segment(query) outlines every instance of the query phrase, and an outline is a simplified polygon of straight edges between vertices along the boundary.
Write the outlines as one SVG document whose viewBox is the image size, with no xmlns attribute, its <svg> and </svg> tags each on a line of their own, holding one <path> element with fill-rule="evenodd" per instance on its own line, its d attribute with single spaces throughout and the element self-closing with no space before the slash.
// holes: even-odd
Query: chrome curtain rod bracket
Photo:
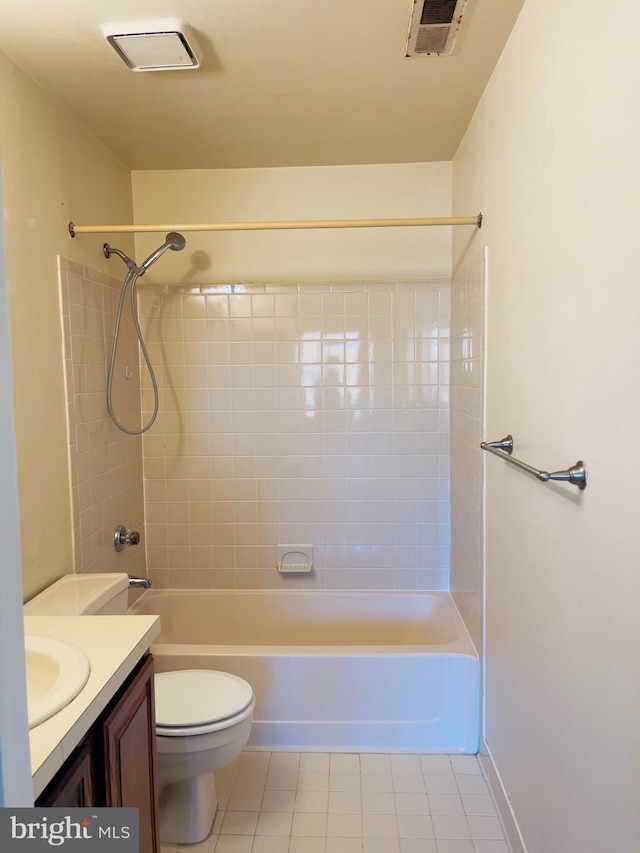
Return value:
<svg viewBox="0 0 640 853">
<path fill-rule="evenodd" d="M 541 482 L 555 481 L 560 482 L 566 482 L 582 490 L 587 487 L 588 473 L 585 463 L 579 459 L 574 465 L 565 470 L 550 472 L 537 469 L 515 458 L 511 455 L 513 451 L 513 438 L 510 434 L 498 441 L 482 442 L 480 446 L 482 450 L 489 452 L 504 459 L 518 468 L 534 476 Z"/>
</svg>

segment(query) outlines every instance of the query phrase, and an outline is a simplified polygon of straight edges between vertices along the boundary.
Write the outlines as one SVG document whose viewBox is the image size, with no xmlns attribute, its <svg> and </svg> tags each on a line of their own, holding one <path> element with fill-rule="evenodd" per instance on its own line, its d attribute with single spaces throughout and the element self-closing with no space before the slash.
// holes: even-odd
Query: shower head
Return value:
<svg viewBox="0 0 640 853">
<path fill-rule="evenodd" d="M 186 242 L 185 238 L 179 233 L 175 232 L 171 232 L 166 235 L 165 243 L 153 252 L 141 265 L 141 270 L 145 271 L 154 263 L 169 249 L 176 251 L 180 251 L 185 248 Z"/>
</svg>

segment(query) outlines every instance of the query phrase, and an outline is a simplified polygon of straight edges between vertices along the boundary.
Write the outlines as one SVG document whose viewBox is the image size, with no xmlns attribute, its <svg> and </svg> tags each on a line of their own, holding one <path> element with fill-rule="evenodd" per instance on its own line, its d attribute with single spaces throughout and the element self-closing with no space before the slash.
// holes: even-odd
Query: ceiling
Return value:
<svg viewBox="0 0 640 853">
<path fill-rule="evenodd" d="M 525 0 L 469 0 L 453 56 L 405 58 L 404 51 L 412 0 L 108 0 L 0 0 L 0 48 L 74 113 L 100 139 L 131 169 L 202 169 L 438 161 L 452 158 Z M 137 74 L 128 70 L 100 33 L 101 22 L 182 17 L 195 30 L 205 57 L 199 70 Z"/>
</svg>

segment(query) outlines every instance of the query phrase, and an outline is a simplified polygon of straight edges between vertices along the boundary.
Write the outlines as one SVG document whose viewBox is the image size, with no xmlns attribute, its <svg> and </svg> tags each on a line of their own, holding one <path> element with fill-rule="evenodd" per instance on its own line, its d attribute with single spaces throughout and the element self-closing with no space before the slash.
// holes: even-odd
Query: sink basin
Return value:
<svg viewBox="0 0 640 853">
<path fill-rule="evenodd" d="M 33 728 L 48 719 L 70 703 L 79 693 L 87 682 L 90 672 L 90 662 L 86 654 L 75 645 L 52 638 L 34 635 L 25 635 L 26 672 L 29 728 Z"/>
</svg>

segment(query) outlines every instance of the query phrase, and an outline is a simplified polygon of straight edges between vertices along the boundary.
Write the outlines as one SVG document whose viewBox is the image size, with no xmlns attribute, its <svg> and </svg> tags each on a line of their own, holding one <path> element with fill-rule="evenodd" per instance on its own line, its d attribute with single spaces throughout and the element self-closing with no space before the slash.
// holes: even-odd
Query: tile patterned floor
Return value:
<svg viewBox="0 0 640 853">
<path fill-rule="evenodd" d="M 493 802 L 475 756 L 441 755 L 259 752 L 245 751 L 237 761 L 217 775 L 219 810 L 211 837 L 199 844 L 179 847 L 164 845 L 161 853 L 351 853 L 510 853 Z"/>
</svg>

